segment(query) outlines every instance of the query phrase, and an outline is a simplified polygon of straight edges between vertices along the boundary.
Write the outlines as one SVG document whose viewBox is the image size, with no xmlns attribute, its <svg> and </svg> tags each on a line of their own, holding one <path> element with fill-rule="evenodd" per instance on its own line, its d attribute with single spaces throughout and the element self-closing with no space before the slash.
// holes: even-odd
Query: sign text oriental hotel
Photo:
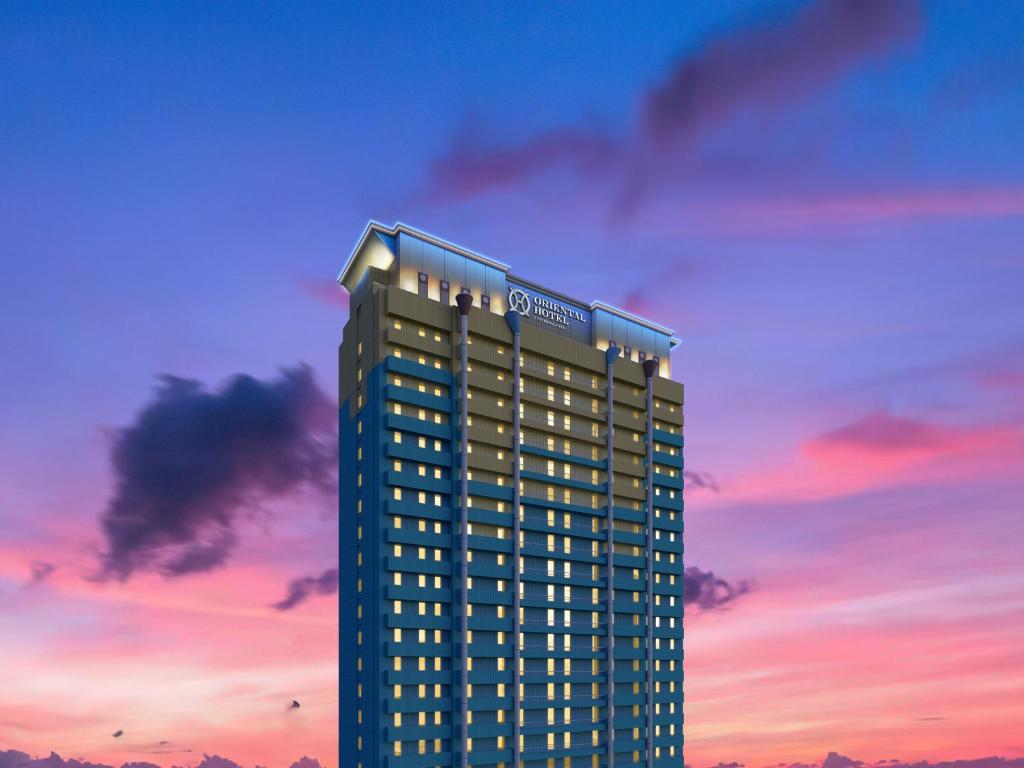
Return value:
<svg viewBox="0 0 1024 768">
<path fill-rule="evenodd" d="M 369 224 L 339 278 L 350 294 L 350 314 L 340 349 L 341 765 L 359 768 L 480 767 L 562 768 L 683 766 L 683 612 L 682 385 L 669 379 L 669 352 L 678 341 L 667 328 L 598 302 L 588 305 L 510 274 L 508 266 L 407 227 Z"/>
</svg>

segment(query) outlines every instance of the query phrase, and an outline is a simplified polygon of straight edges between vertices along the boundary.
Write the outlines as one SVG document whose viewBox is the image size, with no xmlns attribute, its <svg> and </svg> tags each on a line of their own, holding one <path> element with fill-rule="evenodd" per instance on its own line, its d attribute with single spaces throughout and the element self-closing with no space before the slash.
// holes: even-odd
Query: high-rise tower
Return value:
<svg viewBox="0 0 1024 768">
<path fill-rule="evenodd" d="M 588 305 L 510 274 L 508 266 L 402 225 L 369 224 L 338 279 L 350 293 L 350 313 L 340 350 L 341 764 L 360 768 L 483 767 L 513 768 L 678 767 L 683 765 L 683 614 L 682 385 L 669 379 L 669 352 L 678 341 L 669 329 L 599 302 Z"/>
</svg>

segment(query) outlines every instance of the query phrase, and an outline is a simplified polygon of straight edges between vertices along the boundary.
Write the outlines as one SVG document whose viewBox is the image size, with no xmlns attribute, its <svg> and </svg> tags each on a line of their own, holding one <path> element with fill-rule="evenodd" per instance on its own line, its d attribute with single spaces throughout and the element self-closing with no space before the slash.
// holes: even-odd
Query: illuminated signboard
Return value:
<svg viewBox="0 0 1024 768">
<path fill-rule="evenodd" d="M 591 314 L 589 309 L 565 300 L 554 297 L 530 287 L 507 280 L 507 304 L 510 310 L 517 312 L 526 321 L 550 330 L 564 334 L 584 343 L 591 344 Z"/>
</svg>

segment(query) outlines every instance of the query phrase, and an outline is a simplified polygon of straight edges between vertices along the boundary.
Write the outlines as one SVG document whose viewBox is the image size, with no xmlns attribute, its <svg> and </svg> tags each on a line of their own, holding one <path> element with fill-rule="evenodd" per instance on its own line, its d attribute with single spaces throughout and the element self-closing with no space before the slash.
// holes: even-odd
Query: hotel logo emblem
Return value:
<svg viewBox="0 0 1024 768">
<path fill-rule="evenodd" d="M 529 295 L 523 290 L 510 286 L 508 296 L 509 308 L 514 311 L 524 316 L 529 314 L 531 307 L 531 303 Z"/>
</svg>

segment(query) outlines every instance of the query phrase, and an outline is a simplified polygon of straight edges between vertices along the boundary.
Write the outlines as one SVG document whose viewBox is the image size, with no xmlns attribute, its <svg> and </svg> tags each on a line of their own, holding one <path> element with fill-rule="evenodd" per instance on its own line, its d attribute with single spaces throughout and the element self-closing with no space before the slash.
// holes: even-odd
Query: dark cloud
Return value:
<svg viewBox="0 0 1024 768">
<path fill-rule="evenodd" d="M 36 584 L 46 580 L 56 570 L 56 566 L 52 563 L 40 560 L 34 560 L 30 566 L 30 571 L 29 584 Z"/>
<path fill-rule="evenodd" d="M 151 402 L 141 412 L 133 425 L 116 434 L 110 455 L 116 479 L 115 492 L 100 520 L 106 544 L 99 578 L 126 579 L 139 570 L 155 569 L 167 577 L 206 571 L 222 566 L 237 544 L 237 518 L 258 501 L 283 496 L 307 485 L 326 490 L 332 487 L 336 463 L 336 409 L 318 387 L 308 366 L 282 370 L 279 378 L 264 380 L 239 374 L 217 392 L 207 392 L 199 382 L 165 375 Z"/>
<path fill-rule="evenodd" d="M 484 148 L 476 136 L 480 131 L 462 129 L 456 136 L 451 150 L 434 163 L 429 181 L 429 195 L 433 200 L 465 199 L 520 182 L 554 167 L 569 168 L 590 175 L 606 173 L 620 186 L 619 212 L 631 210 L 649 186 L 673 171 L 672 156 L 686 155 L 696 141 L 749 107 L 774 108 L 799 101 L 860 64 L 887 53 L 915 36 L 920 26 L 918 0 L 829 0 L 809 3 L 795 13 L 786 12 L 759 24 L 738 28 L 679 58 L 657 85 L 641 96 L 635 131 L 619 143 L 584 123 L 545 132 L 517 144 Z"/>
<path fill-rule="evenodd" d="M 744 581 L 732 584 L 723 579 L 719 578 L 711 571 L 703 571 L 699 568 L 691 566 L 685 569 L 683 582 L 684 588 L 684 606 L 692 606 L 702 611 L 707 611 L 725 608 L 730 605 L 737 599 L 750 591 L 750 586 Z"/>
<path fill-rule="evenodd" d="M 325 571 L 317 576 L 300 577 L 289 582 L 286 596 L 280 601 L 271 606 L 282 611 L 292 609 L 314 595 L 330 595 L 338 592 L 339 582 L 339 571 L 336 567 Z"/>
<path fill-rule="evenodd" d="M 290 768 L 322 768 L 318 760 L 305 756 L 304 756 L 293 763 Z"/>
<path fill-rule="evenodd" d="M 708 490 L 718 494 L 719 486 L 714 476 L 709 473 L 685 470 L 683 473 L 684 482 L 687 488 L 698 488 Z"/>
</svg>

